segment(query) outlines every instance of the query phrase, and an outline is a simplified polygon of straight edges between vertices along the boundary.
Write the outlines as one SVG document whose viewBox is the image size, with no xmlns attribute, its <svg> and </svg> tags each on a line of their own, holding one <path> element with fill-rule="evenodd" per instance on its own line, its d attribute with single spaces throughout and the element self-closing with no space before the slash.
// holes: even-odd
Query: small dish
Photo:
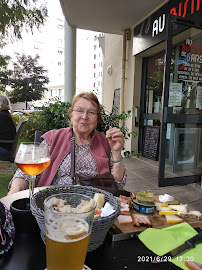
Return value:
<svg viewBox="0 0 202 270">
<path fill-rule="evenodd" d="M 143 214 L 152 214 L 154 211 L 154 206 L 149 205 L 151 206 L 141 204 L 136 201 L 133 201 L 133 207 L 135 211 L 140 213 Z"/>
</svg>

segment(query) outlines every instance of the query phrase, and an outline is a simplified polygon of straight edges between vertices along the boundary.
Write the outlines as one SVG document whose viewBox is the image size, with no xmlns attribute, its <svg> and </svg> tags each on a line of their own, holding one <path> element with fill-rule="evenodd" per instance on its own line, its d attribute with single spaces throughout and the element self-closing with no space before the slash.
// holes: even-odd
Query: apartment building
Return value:
<svg viewBox="0 0 202 270">
<path fill-rule="evenodd" d="M 64 68 L 65 46 L 65 41 L 64 18 L 59 1 L 47 1 L 48 17 L 44 26 L 41 26 L 39 30 L 34 29 L 33 33 L 25 31 L 22 34 L 22 39 L 6 45 L 2 51 L 2 53 L 10 55 L 14 61 L 16 52 L 34 57 L 38 54 L 40 57 L 39 64 L 44 66 L 47 71 L 47 75 L 49 78 L 49 84 L 47 85 L 48 91 L 45 92 L 42 100 L 35 101 L 31 102 L 31 105 L 36 106 L 41 106 L 50 99 L 52 100 L 57 97 L 64 102 L 64 80 L 65 72 Z M 102 51 L 99 44 L 99 37 L 104 36 L 101 33 L 79 29 L 77 29 L 77 55 L 76 88 L 76 92 L 87 91 L 93 91 L 98 95 L 100 102 L 102 97 Z M 23 109 L 22 104 L 13 104 L 14 109 Z"/>
</svg>

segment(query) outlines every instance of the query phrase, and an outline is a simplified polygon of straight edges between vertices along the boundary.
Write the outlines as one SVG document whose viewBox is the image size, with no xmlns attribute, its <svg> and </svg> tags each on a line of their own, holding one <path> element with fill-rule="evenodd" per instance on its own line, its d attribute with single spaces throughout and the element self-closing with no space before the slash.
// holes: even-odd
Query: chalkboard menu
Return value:
<svg viewBox="0 0 202 270">
<path fill-rule="evenodd" d="M 159 133 L 160 131 L 158 126 L 145 126 L 144 129 L 144 135 L 143 148 L 143 152 L 142 154 L 143 156 L 153 160 L 157 160 L 158 158 L 159 139 Z"/>
</svg>

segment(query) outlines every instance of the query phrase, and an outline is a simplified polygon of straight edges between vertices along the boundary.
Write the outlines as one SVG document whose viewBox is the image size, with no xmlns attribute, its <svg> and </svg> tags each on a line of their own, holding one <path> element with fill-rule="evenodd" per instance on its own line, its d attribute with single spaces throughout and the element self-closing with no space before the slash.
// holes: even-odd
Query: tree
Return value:
<svg viewBox="0 0 202 270">
<path fill-rule="evenodd" d="M 30 101 L 37 100 L 42 98 L 45 90 L 49 90 L 44 86 L 49 83 L 49 79 L 46 74 L 48 70 L 45 70 L 43 66 L 39 65 L 38 61 L 39 55 L 34 58 L 33 57 L 24 55 L 20 56 L 18 52 L 16 55 L 17 61 L 13 63 L 13 69 L 9 78 L 9 84 L 12 90 L 9 93 L 9 97 L 12 103 L 21 102 L 25 102 Z"/>
<path fill-rule="evenodd" d="M 0 41 L 7 37 L 20 39 L 22 38 L 21 34 L 23 29 L 26 28 L 27 31 L 28 27 L 32 32 L 35 25 L 38 29 L 41 25 L 44 25 L 45 20 L 48 15 L 47 9 L 45 5 L 39 4 L 40 0 L 0 0 L 0 8 L 1 12 L 0 19 Z"/>
<path fill-rule="evenodd" d="M 9 84 L 9 78 L 11 74 L 11 71 L 7 70 L 7 67 L 10 60 L 10 57 L 8 56 L 0 55 L 0 92 L 5 92 L 6 88 Z"/>
<path fill-rule="evenodd" d="M 47 18 L 48 14 L 47 9 L 45 5 L 45 0 L 0 0 L 0 48 L 6 45 L 5 40 L 10 38 L 12 41 L 14 38 L 19 39 L 23 38 L 21 34 L 23 29 L 24 29 L 33 31 L 34 26 L 38 28 L 45 23 L 45 19 Z M 5 91 L 5 87 L 9 85 L 9 81 L 10 71 L 7 71 L 7 68 L 10 58 L 9 56 L 0 54 L 0 91 Z M 44 5 L 42 5 L 42 1 L 44 1 Z M 38 3 L 41 2 L 41 4 Z"/>
</svg>

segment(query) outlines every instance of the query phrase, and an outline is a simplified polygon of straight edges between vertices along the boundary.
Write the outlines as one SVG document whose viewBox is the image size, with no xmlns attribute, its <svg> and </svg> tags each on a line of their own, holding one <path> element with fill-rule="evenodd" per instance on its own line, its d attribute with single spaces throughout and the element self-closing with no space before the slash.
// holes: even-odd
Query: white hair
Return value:
<svg viewBox="0 0 202 270">
<path fill-rule="evenodd" d="M 11 108 L 11 106 L 10 101 L 8 97 L 3 95 L 0 95 L 0 110 L 10 110 Z"/>
</svg>

